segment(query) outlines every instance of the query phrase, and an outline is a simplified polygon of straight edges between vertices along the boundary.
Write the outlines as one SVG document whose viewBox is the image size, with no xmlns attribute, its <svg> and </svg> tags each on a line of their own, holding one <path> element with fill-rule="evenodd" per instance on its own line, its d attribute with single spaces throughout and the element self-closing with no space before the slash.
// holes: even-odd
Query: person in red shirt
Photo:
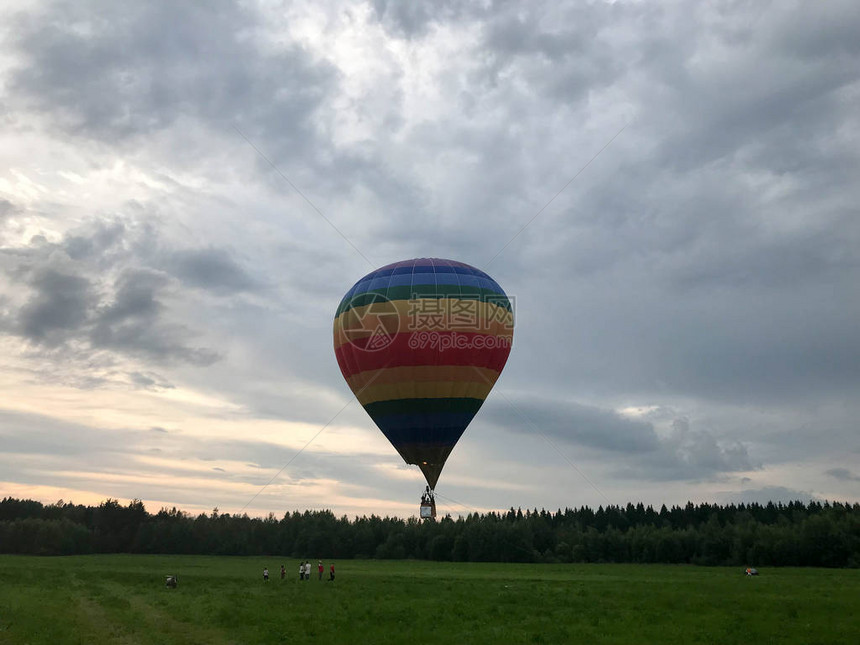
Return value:
<svg viewBox="0 0 860 645">
<path fill-rule="evenodd" d="M 322 564 L 321 559 L 318 564 L 318 579 L 321 580 L 323 575 L 324 569 L 323 562 Z"/>
<path fill-rule="evenodd" d="M 330 566 L 330 581 L 333 581 L 335 578 L 335 567 L 333 563 Z"/>
</svg>

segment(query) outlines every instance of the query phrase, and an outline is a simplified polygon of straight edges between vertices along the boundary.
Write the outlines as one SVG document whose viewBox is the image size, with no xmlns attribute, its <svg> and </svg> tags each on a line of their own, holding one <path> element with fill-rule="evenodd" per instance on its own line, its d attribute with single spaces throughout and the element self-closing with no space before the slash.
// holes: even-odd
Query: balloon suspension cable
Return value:
<svg viewBox="0 0 860 645">
<path fill-rule="evenodd" d="M 435 497 L 442 499 L 461 507 L 470 513 L 480 514 L 480 511 L 476 508 L 465 504 L 443 494 L 434 492 Z"/>
</svg>

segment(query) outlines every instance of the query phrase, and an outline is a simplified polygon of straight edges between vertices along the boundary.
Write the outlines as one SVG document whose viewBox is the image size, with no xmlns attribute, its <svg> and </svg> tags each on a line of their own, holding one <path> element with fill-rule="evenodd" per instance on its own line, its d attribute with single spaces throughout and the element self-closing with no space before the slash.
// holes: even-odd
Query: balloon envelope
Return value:
<svg viewBox="0 0 860 645">
<path fill-rule="evenodd" d="M 508 357 L 513 337 L 513 311 L 511 301 L 499 285 L 483 271 L 460 262 L 435 258 L 420 258 L 389 264 L 366 275 L 347 292 L 336 311 L 333 329 L 335 354 L 343 376 L 369 415 L 405 460 L 420 467 L 430 487 L 434 489 L 446 459 L 498 379 Z"/>
</svg>

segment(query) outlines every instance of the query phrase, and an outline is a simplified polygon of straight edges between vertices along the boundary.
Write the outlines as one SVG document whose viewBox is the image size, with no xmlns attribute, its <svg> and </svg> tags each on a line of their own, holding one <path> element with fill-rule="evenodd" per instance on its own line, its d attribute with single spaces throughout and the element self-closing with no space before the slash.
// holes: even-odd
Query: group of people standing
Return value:
<svg viewBox="0 0 860 645">
<path fill-rule="evenodd" d="M 312 571 L 312 565 L 310 561 L 305 561 L 300 564 L 299 575 L 301 580 L 310 580 Z M 324 566 L 321 560 L 317 564 L 318 577 L 319 581 L 323 579 L 324 571 Z M 329 569 L 329 580 L 332 581 L 335 579 L 335 567 L 333 563 L 331 563 Z"/>
<path fill-rule="evenodd" d="M 300 574 L 300 580 L 310 580 L 312 569 L 311 561 L 303 561 L 300 565 L 299 576 Z M 318 563 L 318 576 L 319 580 L 323 580 L 324 566 L 321 560 Z M 335 577 L 335 567 L 333 563 L 331 563 L 329 569 L 329 581 L 334 581 Z M 281 565 L 280 572 L 280 576 L 282 580 L 286 578 L 286 570 L 285 565 Z M 269 578 L 269 573 L 268 568 L 263 568 L 263 579 L 267 582 Z"/>
</svg>

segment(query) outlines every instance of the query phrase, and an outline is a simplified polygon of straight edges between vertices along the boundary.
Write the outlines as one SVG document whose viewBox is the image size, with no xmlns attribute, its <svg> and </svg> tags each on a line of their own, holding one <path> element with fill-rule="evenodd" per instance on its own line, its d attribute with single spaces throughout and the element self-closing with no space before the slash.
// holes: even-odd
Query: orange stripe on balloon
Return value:
<svg viewBox="0 0 860 645">
<path fill-rule="evenodd" d="M 365 348 L 370 339 L 378 337 L 381 346 L 385 344 L 384 339 L 388 337 L 403 336 L 419 333 L 472 335 L 476 334 L 512 340 L 513 334 L 513 329 L 501 323 L 495 322 L 488 323 L 485 328 L 470 330 L 462 328 L 449 328 L 444 324 L 423 326 L 419 329 L 411 329 L 405 324 L 392 325 L 390 316 L 379 320 L 371 316 L 352 328 L 334 328 L 333 343 L 336 351 L 346 344 L 351 342 L 361 349 Z"/>
</svg>

